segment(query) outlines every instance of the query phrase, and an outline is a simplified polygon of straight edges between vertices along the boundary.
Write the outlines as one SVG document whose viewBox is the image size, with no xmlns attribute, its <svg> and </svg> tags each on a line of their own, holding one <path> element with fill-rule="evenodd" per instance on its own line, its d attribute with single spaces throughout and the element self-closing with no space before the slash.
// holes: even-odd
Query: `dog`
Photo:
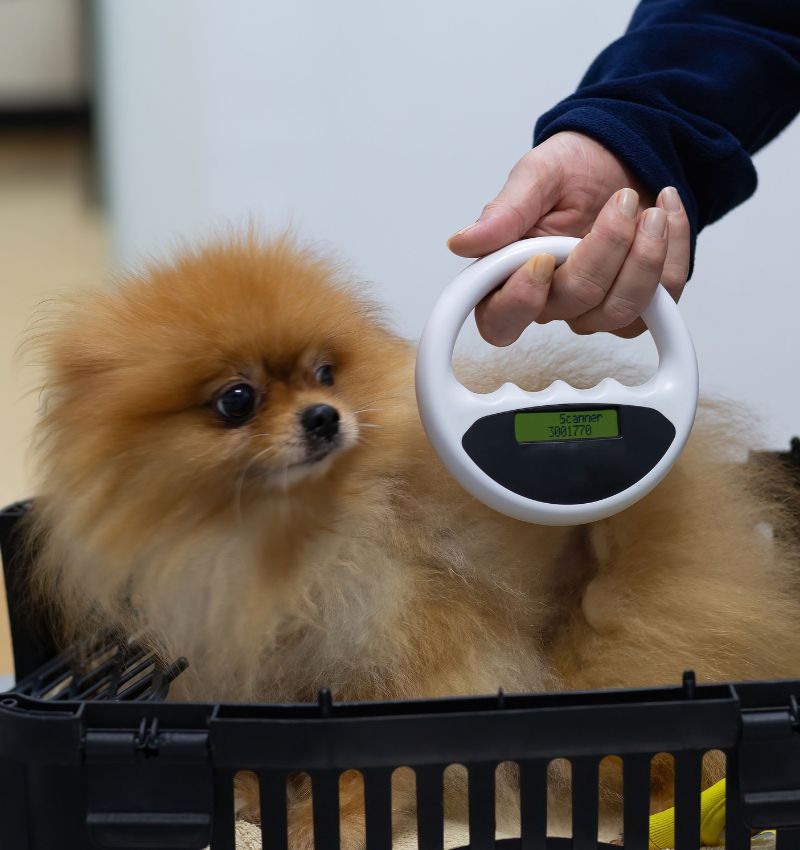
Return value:
<svg viewBox="0 0 800 850">
<path fill-rule="evenodd" d="M 31 342 L 44 365 L 43 404 L 35 441 L 39 478 L 31 533 L 38 552 L 34 576 L 36 593 L 54 613 L 64 642 L 92 633 L 135 634 L 166 657 L 186 655 L 191 667 L 174 685 L 177 699 L 311 702 L 323 686 L 338 700 L 384 700 L 489 693 L 641 686 L 676 682 L 689 667 L 704 681 L 800 676 L 798 570 L 780 471 L 726 462 L 727 454 L 746 443 L 725 408 L 704 409 L 681 459 L 657 489 L 623 513 L 588 526 L 563 528 L 522 523 L 492 511 L 472 498 L 447 474 L 422 433 L 413 392 L 414 347 L 392 330 L 375 304 L 329 259 L 283 238 L 268 243 L 245 235 L 192 250 L 106 288 L 81 292 L 64 301 Z M 342 788 L 342 847 L 357 847 L 364 832 L 358 779 L 345 773 Z M 521 359 L 516 382 L 530 390 L 543 388 L 548 364 L 576 383 L 582 369 L 534 351 Z M 290 844 L 301 849 L 313 840 L 308 789 L 298 782 L 290 793 Z M 257 785 L 244 773 L 237 782 L 237 809 L 243 817 L 258 819 Z M 475 389 L 492 389 L 500 383 L 499 367 L 466 368 Z M 654 780 L 654 796 L 670 784 L 666 767 Z M 611 771 L 603 780 L 611 796 L 620 779 Z"/>
</svg>

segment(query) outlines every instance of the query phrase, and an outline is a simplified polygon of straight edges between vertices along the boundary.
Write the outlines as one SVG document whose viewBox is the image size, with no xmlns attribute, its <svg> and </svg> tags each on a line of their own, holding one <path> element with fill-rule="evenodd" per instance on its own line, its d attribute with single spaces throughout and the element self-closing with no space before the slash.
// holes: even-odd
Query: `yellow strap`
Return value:
<svg viewBox="0 0 800 850">
<path fill-rule="evenodd" d="M 718 846 L 724 833 L 725 821 L 725 780 L 722 780 L 701 793 L 700 804 L 700 846 Z M 674 807 L 651 816 L 649 823 L 649 842 L 650 850 L 666 850 L 675 846 L 675 812 Z"/>
<path fill-rule="evenodd" d="M 670 808 L 666 810 L 650 816 L 649 827 L 649 846 L 650 850 L 662 850 L 675 847 L 674 832 L 674 808 Z"/>
<path fill-rule="evenodd" d="M 726 807 L 726 789 L 724 779 L 709 788 L 701 794 L 701 846 L 719 846 L 722 842 L 722 838 L 725 829 Z"/>
</svg>

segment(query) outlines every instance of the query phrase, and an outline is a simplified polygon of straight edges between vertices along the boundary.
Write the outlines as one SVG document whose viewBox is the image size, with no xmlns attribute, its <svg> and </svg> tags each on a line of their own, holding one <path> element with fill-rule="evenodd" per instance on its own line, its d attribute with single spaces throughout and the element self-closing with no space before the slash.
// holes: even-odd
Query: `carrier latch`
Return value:
<svg viewBox="0 0 800 850">
<path fill-rule="evenodd" d="M 745 822 L 754 829 L 789 827 L 800 827 L 800 709 L 796 696 L 790 695 L 788 708 L 782 709 L 758 710 L 742 710 L 742 737 L 739 752 L 739 778 L 743 801 Z"/>
<path fill-rule="evenodd" d="M 206 730 L 165 730 L 156 717 L 145 717 L 139 724 L 128 729 L 88 729 L 84 739 L 84 752 L 88 775 L 88 801 L 87 824 L 94 846 L 111 850 L 131 850 L 144 847 L 156 847 L 172 850 L 209 846 L 211 835 L 214 785 Z"/>
</svg>

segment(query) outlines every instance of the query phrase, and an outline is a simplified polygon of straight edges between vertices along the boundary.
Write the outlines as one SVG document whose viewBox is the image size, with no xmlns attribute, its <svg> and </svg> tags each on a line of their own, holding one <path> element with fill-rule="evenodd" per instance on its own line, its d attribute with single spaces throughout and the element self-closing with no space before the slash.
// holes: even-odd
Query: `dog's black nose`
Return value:
<svg viewBox="0 0 800 850">
<path fill-rule="evenodd" d="M 337 434 L 339 427 L 339 411 L 334 407 L 327 404 L 317 404 L 304 409 L 301 414 L 301 422 L 307 434 L 318 439 L 330 440 Z"/>
</svg>

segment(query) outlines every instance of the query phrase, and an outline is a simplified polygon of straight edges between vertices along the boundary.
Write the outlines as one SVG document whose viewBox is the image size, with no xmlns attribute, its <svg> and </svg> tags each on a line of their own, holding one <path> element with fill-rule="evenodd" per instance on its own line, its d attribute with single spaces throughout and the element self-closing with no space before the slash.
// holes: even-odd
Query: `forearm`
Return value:
<svg viewBox="0 0 800 850">
<path fill-rule="evenodd" d="M 791 0 L 646 0 L 638 6 L 626 35 L 603 51 L 591 66 L 576 92 L 540 118 L 535 131 L 536 145 L 559 131 L 572 130 L 590 135 L 618 156 L 654 194 L 665 185 L 677 185 L 689 215 L 693 235 L 747 198 L 757 186 L 751 155 L 778 134 L 800 110 L 800 18 Z"/>
</svg>

